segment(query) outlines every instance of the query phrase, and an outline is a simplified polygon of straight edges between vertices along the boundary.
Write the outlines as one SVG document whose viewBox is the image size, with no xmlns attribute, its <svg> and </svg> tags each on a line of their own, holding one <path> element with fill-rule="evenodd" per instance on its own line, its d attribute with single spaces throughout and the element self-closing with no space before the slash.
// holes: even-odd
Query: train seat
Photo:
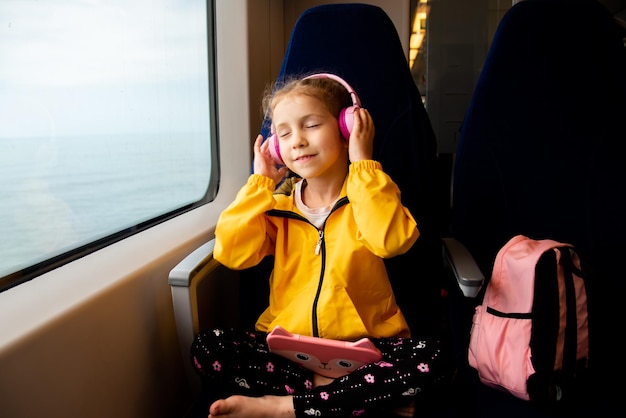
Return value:
<svg viewBox="0 0 626 418">
<path fill-rule="evenodd" d="M 379 6 L 354 4 L 330 4 L 313 7 L 303 12 L 294 25 L 277 79 L 282 81 L 285 77 L 316 72 L 337 74 L 348 82 L 356 91 L 363 105 L 370 111 L 375 123 L 374 158 L 382 163 L 384 169 L 398 185 L 402 193 L 402 201 L 418 221 L 421 236 L 408 254 L 385 261 L 392 280 L 399 304 L 405 313 L 415 334 L 432 334 L 438 332 L 439 323 L 440 283 L 433 278 L 441 277 L 442 268 L 438 228 L 438 217 L 441 212 L 437 206 L 436 182 L 437 144 L 427 113 L 422 103 L 420 93 L 408 67 L 407 55 L 403 49 L 398 33 L 390 18 Z M 271 121 L 265 119 L 260 133 L 265 137 L 269 135 Z M 420 300 L 415 304 L 415 287 L 419 288 Z"/>
<path fill-rule="evenodd" d="M 514 235 L 521 234 L 537 239 L 550 238 L 574 244 L 592 271 L 592 278 L 587 282 L 588 292 L 592 382 L 587 391 L 571 404 L 543 406 L 515 399 L 479 384 L 467 363 L 467 350 L 474 307 L 481 302 L 483 291 L 474 300 L 456 294 L 452 319 L 456 323 L 459 369 L 466 371 L 470 389 L 466 390 L 468 401 L 463 403 L 465 416 L 553 416 L 626 416 L 621 385 L 614 386 L 610 381 L 623 379 L 626 372 L 620 346 L 615 340 L 617 330 L 608 324 L 623 324 L 625 317 L 622 307 L 626 292 L 626 282 L 623 277 L 624 238 L 626 234 L 626 203 L 622 195 L 626 181 L 626 170 L 623 160 L 626 153 L 626 53 L 620 29 L 608 11 L 594 0 L 525 0 L 514 5 L 503 17 L 498 27 L 477 83 L 461 129 L 454 168 L 451 237 L 466 247 L 485 277 L 489 277 L 497 250 Z"/>
<path fill-rule="evenodd" d="M 356 91 L 362 103 L 370 112 L 375 122 L 374 157 L 399 186 L 404 204 L 410 209 L 420 226 L 421 236 L 408 253 L 386 261 L 396 296 L 415 335 L 439 334 L 442 304 L 440 280 L 443 270 L 437 218 L 439 213 L 436 196 L 436 139 L 417 87 L 411 75 L 406 54 L 394 25 L 388 15 L 378 6 L 354 3 L 315 6 L 303 12 L 294 25 L 277 79 L 281 80 L 288 76 L 315 73 L 333 73 L 346 80 Z M 238 272 L 229 272 L 211 259 L 212 241 L 191 255 L 173 270 L 170 280 L 183 355 L 187 355 L 195 333 L 206 326 L 223 325 L 220 321 L 224 319 L 250 328 L 267 304 L 267 282 L 272 260 L 268 258 L 257 267 Z M 226 308 L 226 302 L 214 290 L 230 280 L 236 285 L 224 294 L 237 300 L 228 307 L 239 306 L 239 310 L 228 317 L 210 318 L 204 323 L 197 311 L 203 306 L 216 315 L 215 306 Z M 219 281 L 202 287 L 206 274 L 215 274 Z M 270 133 L 270 121 L 265 119 L 260 132 L 266 139 Z M 196 389 L 199 379 L 190 376 Z M 189 359 L 185 359 L 190 371 Z"/>
</svg>

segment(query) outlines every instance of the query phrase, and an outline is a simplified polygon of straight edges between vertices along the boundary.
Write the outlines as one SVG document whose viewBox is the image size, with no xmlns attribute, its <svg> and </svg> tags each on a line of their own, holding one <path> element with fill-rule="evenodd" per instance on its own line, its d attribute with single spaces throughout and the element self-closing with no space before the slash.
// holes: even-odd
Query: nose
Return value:
<svg viewBox="0 0 626 418">
<path fill-rule="evenodd" d="M 295 148 L 299 148 L 304 147 L 307 143 L 306 136 L 305 136 L 303 131 L 299 129 L 294 131 L 293 131 L 291 139 L 291 147 L 295 149 Z"/>
</svg>

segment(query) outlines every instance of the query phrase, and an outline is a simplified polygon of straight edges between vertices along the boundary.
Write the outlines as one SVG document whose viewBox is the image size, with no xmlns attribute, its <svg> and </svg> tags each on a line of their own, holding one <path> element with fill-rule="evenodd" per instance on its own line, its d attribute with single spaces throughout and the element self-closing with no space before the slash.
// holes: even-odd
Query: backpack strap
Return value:
<svg viewBox="0 0 626 418">
<path fill-rule="evenodd" d="M 581 368 L 580 360 L 584 361 L 582 365 L 586 369 L 586 361 L 589 353 L 588 348 L 589 333 L 588 328 L 588 316 L 586 298 L 586 280 L 588 280 L 588 274 L 582 270 L 578 255 L 573 247 L 558 247 L 560 255 L 560 261 L 563 271 L 565 290 L 565 296 L 567 309 L 562 362 L 561 361 L 562 378 L 566 379 L 573 378 Z M 573 306 L 577 309 L 569 309 Z"/>
</svg>

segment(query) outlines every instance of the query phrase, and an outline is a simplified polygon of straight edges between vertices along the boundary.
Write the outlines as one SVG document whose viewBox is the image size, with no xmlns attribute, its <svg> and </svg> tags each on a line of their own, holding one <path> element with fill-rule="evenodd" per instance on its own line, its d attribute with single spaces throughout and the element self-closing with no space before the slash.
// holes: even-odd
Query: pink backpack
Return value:
<svg viewBox="0 0 626 418">
<path fill-rule="evenodd" d="M 519 398 L 527 400 L 560 400 L 570 392 L 570 388 L 583 376 L 587 368 L 589 351 L 588 344 L 587 299 L 585 285 L 578 255 L 573 246 L 550 240 L 535 240 L 519 235 L 512 238 L 497 254 L 491 279 L 487 285 L 482 305 L 477 306 L 474 315 L 468 355 L 470 365 L 478 371 L 479 378 L 484 384 L 509 392 Z"/>
</svg>

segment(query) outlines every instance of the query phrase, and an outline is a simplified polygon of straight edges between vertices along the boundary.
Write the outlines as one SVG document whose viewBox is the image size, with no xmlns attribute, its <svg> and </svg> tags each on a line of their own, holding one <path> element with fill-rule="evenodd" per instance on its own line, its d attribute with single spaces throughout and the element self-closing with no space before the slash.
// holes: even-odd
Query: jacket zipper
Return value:
<svg viewBox="0 0 626 418">
<path fill-rule="evenodd" d="M 326 252 L 324 242 L 324 235 L 325 221 L 321 229 L 318 230 L 319 238 L 316 246 L 315 253 L 317 256 L 321 253 L 322 259 L 320 276 L 318 282 L 318 287 L 314 299 L 312 307 L 312 328 L 314 337 L 319 337 L 318 321 L 317 314 L 317 307 L 324 279 L 326 259 Z"/>
<path fill-rule="evenodd" d="M 303 221 L 309 224 L 318 230 L 318 239 L 314 251 L 316 256 L 322 255 L 322 266 L 318 283 L 318 286 L 312 307 L 312 335 L 315 337 L 319 337 L 318 321 L 317 316 L 317 308 L 324 278 L 326 259 L 326 252 L 324 242 L 324 232 L 326 221 L 324 223 L 320 229 L 319 229 L 305 218 L 298 214 L 291 211 L 286 211 L 273 209 L 268 211 L 268 215 L 294 219 Z M 350 202 L 346 196 L 337 201 L 331 210 L 327 218 L 327 220 L 336 209 Z"/>
<path fill-rule="evenodd" d="M 323 229 L 319 230 L 318 229 L 319 238 L 316 245 L 315 250 L 315 254 L 317 257 L 320 253 L 320 252 L 324 237 L 324 233 Z"/>
</svg>

